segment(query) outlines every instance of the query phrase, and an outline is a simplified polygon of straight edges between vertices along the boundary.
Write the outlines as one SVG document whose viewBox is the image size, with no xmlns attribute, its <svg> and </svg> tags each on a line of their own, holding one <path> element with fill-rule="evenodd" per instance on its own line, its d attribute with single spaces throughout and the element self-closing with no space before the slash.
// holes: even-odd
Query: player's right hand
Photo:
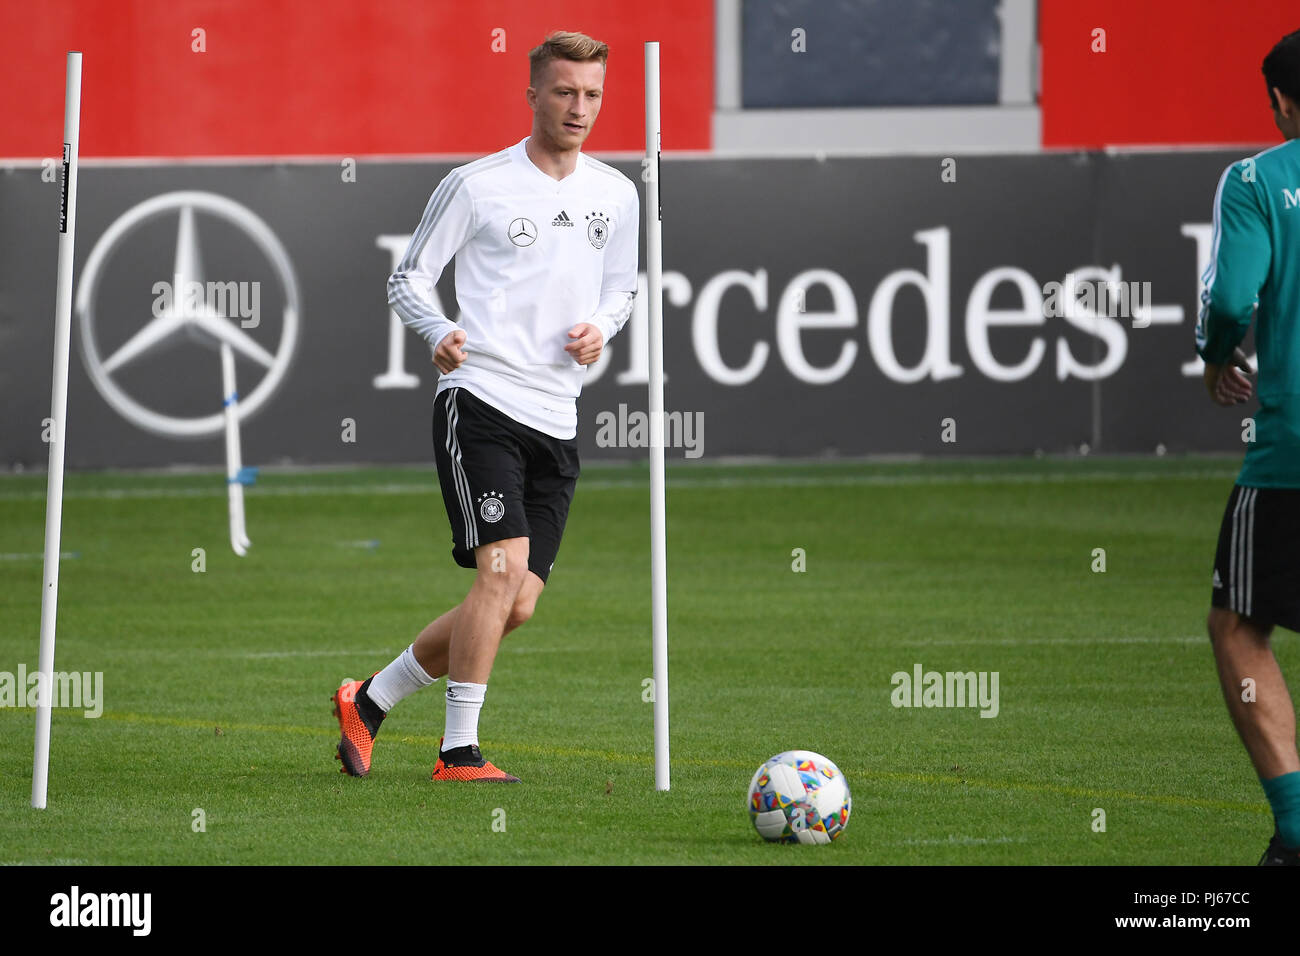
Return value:
<svg viewBox="0 0 1300 956">
<path fill-rule="evenodd" d="M 1206 386 L 1212 400 L 1222 406 L 1230 406 L 1246 402 L 1252 397 L 1253 385 L 1246 376 L 1255 373 L 1244 353 L 1240 348 L 1235 348 L 1230 364 L 1222 366 L 1207 364 L 1204 377 Z"/>
<path fill-rule="evenodd" d="M 442 374 L 448 373 L 454 370 L 462 364 L 468 355 L 461 347 L 467 339 L 467 334 L 462 330 L 456 330 L 444 337 L 438 345 L 433 354 L 433 362 Z"/>
</svg>

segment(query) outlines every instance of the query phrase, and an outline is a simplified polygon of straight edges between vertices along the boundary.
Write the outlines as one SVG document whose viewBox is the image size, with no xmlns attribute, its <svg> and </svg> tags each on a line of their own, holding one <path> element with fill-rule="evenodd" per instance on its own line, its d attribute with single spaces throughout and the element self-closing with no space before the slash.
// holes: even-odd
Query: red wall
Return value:
<svg viewBox="0 0 1300 956">
<path fill-rule="evenodd" d="M 552 28 L 578 29 L 611 44 L 606 105 L 587 146 L 592 152 L 643 149 L 643 41 L 662 42 L 664 149 L 710 149 L 713 60 L 712 0 L 343 0 L 5 0 L 0 3 L 0 157 L 55 157 L 61 141 L 64 55 L 71 48 L 84 52 L 82 154 L 88 157 L 158 156 L 359 155 L 490 152 L 523 137 L 532 121 L 522 96 L 527 83 L 527 52 Z M 1266 144 L 1278 142 L 1259 69 L 1263 56 L 1282 34 L 1300 27 L 1300 8 L 1281 0 L 1040 0 L 1039 11 L 1044 146 L 1093 149 L 1109 145 Z M 191 52 L 191 30 L 205 28 L 207 52 Z M 1106 53 L 1091 51 L 1095 28 L 1106 29 Z M 496 28 L 505 29 L 506 53 L 490 49 Z"/>
<path fill-rule="evenodd" d="M 1300 27 L 1300 5 L 1288 0 L 1043 0 L 1039 3 L 1039 31 L 1042 54 L 1043 145 L 1051 147 L 1095 148 L 1110 145 L 1171 144 L 1271 144 L 1281 141 L 1272 117 L 1260 68 L 1264 56 L 1282 36 Z M 1092 30 L 1106 30 L 1106 53 L 1092 53 Z"/>
<path fill-rule="evenodd" d="M 3 0 L 0 17 L 0 158 L 58 156 L 62 136 L 65 53 L 75 49 L 84 52 L 81 154 L 86 157 L 292 155 L 345 156 L 424 153 L 486 153 L 516 142 L 529 132 L 532 116 L 523 98 L 528 84 L 527 53 L 552 29 L 578 30 L 610 44 L 604 107 L 586 147 L 590 151 L 644 150 L 644 41 L 661 42 L 663 149 L 709 149 L 713 92 L 713 0 L 657 0 L 653 3 L 571 0 L 312 0 Z M 191 52 L 191 30 L 206 29 L 206 53 Z M 492 52 L 493 30 L 505 29 L 506 53 Z"/>
</svg>

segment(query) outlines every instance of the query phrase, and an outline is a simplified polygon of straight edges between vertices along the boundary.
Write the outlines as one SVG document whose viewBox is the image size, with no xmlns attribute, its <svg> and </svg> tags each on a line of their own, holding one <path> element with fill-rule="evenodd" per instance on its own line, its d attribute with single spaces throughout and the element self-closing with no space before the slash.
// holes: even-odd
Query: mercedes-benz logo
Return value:
<svg viewBox="0 0 1300 956">
<path fill-rule="evenodd" d="M 128 420 L 146 430 L 167 436 L 197 438 L 220 434 L 226 427 L 222 411 L 199 417 L 178 417 L 160 413 L 134 400 L 113 381 L 112 374 L 183 331 L 203 340 L 225 345 L 268 370 L 260 382 L 239 404 L 240 421 L 256 413 L 278 388 L 291 362 L 296 343 L 300 303 L 297 281 L 287 252 L 267 224 L 248 208 L 228 198 L 202 191 L 182 191 L 159 195 L 134 206 L 113 222 L 95 245 L 85 263 L 76 298 L 83 361 L 93 383 L 111 407 Z M 177 291 L 170 303 L 107 358 L 100 357 L 94 326 L 94 306 L 100 274 L 127 236 L 142 225 L 173 210 L 179 210 L 177 253 L 172 276 L 178 286 L 202 281 L 194 213 L 196 209 L 224 220 L 246 235 L 271 264 L 281 286 L 285 302 L 279 342 L 274 356 L 229 317 L 207 304 L 196 305 Z"/>
<path fill-rule="evenodd" d="M 531 245 L 537 239 L 537 229 L 534 223 L 526 218 L 516 218 L 510 222 L 508 229 L 508 236 L 511 242 L 518 246 L 523 247 Z"/>
</svg>

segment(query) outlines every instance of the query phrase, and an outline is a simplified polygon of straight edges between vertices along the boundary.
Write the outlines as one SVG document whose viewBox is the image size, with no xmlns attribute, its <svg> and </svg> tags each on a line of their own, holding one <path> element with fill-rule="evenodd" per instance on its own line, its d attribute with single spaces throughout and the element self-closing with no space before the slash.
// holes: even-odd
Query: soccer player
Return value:
<svg viewBox="0 0 1300 956">
<path fill-rule="evenodd" d="M 388 301 L 403 320 L 429 343 L 440 375 L 432 412 L 435 461 L 452 534 L 455 563 L 477 572 L 465 600 L 430 623 L 393 662 L 367 680 L 346 682 L 333 697 L 342 735 L 337 751 L 346 773 L 362 777 L 370 771 L 373 742 L 384 717 L 398 702 L 447 674 L 445 731 L 432 779 L 518 783 L 482 757 L 477 724 L 501 637 L 529 620 L 555 562 L 579 471 L 576 404 L 587 370 L 631 315 L 638 276 L 639 199 L 635 185 L 617 170 L 580 152 L 601 110 L 608 46 L 579 33 L 555 32 L 531 52 L 527 102 L 534 115 L 530 135 L 515 145 L 451 171 L 434 191 L 398 269 L 388 280 Z M 435 308 L 430 291 L 454 255 L 459 326 Z"/>
<path fill-rule="evenodd" d="M 1250 369 L 1239 347 L 1256 315 L 1259 408 L 1243 465 L 1223 516 L 1214 565 L 1212 599 L 1207 624 L 1228 709 L 1271 804 L 1276 829 L 1259 865 L 1300 865 L 1300 758 L 1296 748 L 1296 711 L 1269 641 L 1275 625 L 1300 631 L 1300 140 L 1300 30 L 1284 37 L 1263 60 L 1263 71 L 1275 122 L 1287 142 L 1230 166 L 1220 178 L 1214 204 L 1213 256 L 1206 270 L 1196 347 L 1205 362 L 1204 380 L 1213 401 L 1226 407 L 1248 401 L 1252 392 Z"/>
</svg>

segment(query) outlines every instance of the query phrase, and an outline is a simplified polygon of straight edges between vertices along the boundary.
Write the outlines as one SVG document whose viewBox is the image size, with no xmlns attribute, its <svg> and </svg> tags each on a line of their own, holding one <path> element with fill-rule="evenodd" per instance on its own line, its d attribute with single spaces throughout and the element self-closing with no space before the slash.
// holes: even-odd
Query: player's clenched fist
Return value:
<svg viewBox="0 0 1300 956">
<path fill-rule="evenodd" d="M 568 332 L 569 338 L 573 340 L 565 346 L 565 350 L 569 353 L 578 364 L 586 366 L 595 363 L 600 357 L 603 347 L 603 335 L 597 327 L 589 323 L 579 323 Z"/>
<path fill-rule="evenodd" d="M 454 370 L 462 364 L 468 355 L 461 347 L 467 339 L 467 334 L 462 330 L 456 330 L 442 339 L 433 353 L 433 361 L 441 373 L 448 373 Z"/>
</svg>

